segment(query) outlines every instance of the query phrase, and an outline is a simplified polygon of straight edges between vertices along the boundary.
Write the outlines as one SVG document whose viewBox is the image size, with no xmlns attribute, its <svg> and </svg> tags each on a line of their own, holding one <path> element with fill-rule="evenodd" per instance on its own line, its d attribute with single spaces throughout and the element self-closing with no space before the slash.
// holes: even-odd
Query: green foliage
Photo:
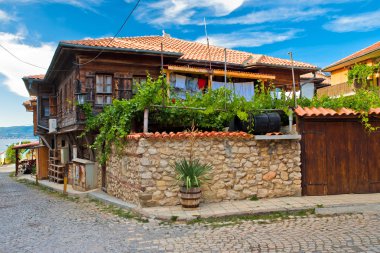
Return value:
<svg viewBox="0 0 380 253">
<path fill-rule="evenodd" d="M 5 157 L 6 163 L 10 164 L 11 163 L 15 163 L 16 161 L 16 153 L 14 149 L 12 148 L 17 144 L 12 144 L 10 145 L 9 145 L 6 151 Z M 30 141 L 22 141 L 21 144 L 25 144 L 30 143 Z"/>
<path fill-rule="evenodd" d="M 212 170 L 212 166 L 209 164 L 205 164 L 201 163 L 198 159 L 191 159 L 188 161 L 187 159 L 183 159 L 178 162 L 175 162 L 174 166 L 173 167 L 175 171 L 177 174 L 177 179 L 182 182 L 184 187 L 185 185 L 187 189 L 195 187 L 200 187 L 203 183 L 209 179 L 208 177 L 208 173 Z"/>
<path fill-rule="evenodd" d="M 252 201 L 257 201 L 260 199 L 256 196 L 258 195 L 252 195 L 249 199 Z"/>
<path fill-rule="evenodd" d="M 6 151 L 6 163 L 15 163 L 16 161 L 16 154 L 14 149 L 12 148 L 16 145 L 14 144 L 10 144 L 12 145 L 9 145 Z"/>
<path fill-rule="evenodd" d="M 257 88 L 255 94 L 253 101 L 248 101 L 243 97 L 238 96 L 228 89 L 224 88 L 214 90 L 210 90 L 204 94 L 200 92 L 195 94 L 187 94 L 185 99 L 181 99 L 175 91 L 170 91 L 171 96 L 169 98 L 167 90 L 171 89 L 162 75 L 156 81 L 148 76 L 146 83 L 137 85 L 137 91 L 133 98 L 129 100 L 114 100 L 111 106 L 106 106 L 102 112 L 95 116 L 93 114 L 92 106 L 89 104 L 78 105 L 86 116 L 86 130 L 82 135 L 92 131 L 97 134 L 95 141 L 92 146 L 100 156 L 98 161 L 102 164 L 106 163 L 113 143 L 117 149 L 121 147 L 126 135 L 131 132 L 132 122 L 141 120 L 145 108 L 149 108 L 150 112 L 150 122 L 153 124 L 166 130 L 175 128 L 182 130 L 190 128 L 193 124 L 196 128 L 204 130 L 221 130 L 228 125 L 235 116 L 237 116 L 244 121 L 248 120 L 249 114 L 256 113 L 260 113 L 262 109 L 284 108 L 291 104 L 289 100 L 283 96 L 283 102 L 277 99 L 273 99 L 270 93 L 270 88 L 265 88 L 263 84 Z M 170 107 L 162 107 L 163 104 Z"/>
<path fill-rule="evenodd" d="M 348 75 L 348 83 L 351 85 L 355 83 L 359 84 L 362 88 L 364 88 L 368 87 L 368 78 L 372 76 L 380 70 L 380 63 L 372 66 L 365 64 L 356 64 L 349 70 Z"/>
<path fill-rule="evenodd" d="M 320 107 L 334 109 L 347 108 L 352 109 L 359 112 L 359 117 L 363 125 L 367 131 L 371 132 L 377 130 L 377 128 L 372 126 L 369 122 L 369 112 L 371 108 L 380 108 L 380 95 L 378 87 L 369 87 L 366 89 L 358 89 L 354 95 L 348 96 L 332 97 L 324 96 L 319 98 L 315 97 L 311 100 L 307 99 L 303 99 L 298 101 L 298 105 L 305 107 Z"/>
</svg>

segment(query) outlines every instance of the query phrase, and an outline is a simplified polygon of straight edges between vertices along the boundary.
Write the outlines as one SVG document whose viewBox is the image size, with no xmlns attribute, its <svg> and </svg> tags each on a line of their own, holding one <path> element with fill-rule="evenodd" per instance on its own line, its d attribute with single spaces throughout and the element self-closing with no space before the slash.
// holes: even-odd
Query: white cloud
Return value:
<svg viewBox="0 0 380 253">
<path fill-rule="evenodd" d="M 24 61 L 35 64 L 35 65 L 48 68 L 49 65 L 55 50 L 55 46 L 50 43 L 43 43 L 37 46 L 29 45 L 24 43 L 24 36 L 20 33 L 15 34 L 0 32 L 0 44 L 2 45 L 18 57 Z M 29 96 L 27 91 L 21 78 L 27 75 L 40 74 L 45 72 L 44 70 L 23 63 L 16 59 L 2 48 L 0 48 L 0 75 L 4 76 L 5 79 L 3 84 L 8 87 L 10 91 L 22 96 L 27 97 Z"/>
<path fill-rule="evenodd" d="M 148 23 L 158 25 L 173 24 L 177 24 L 181 25 L 201 23 L 204 16 L 210 16 L 219 17 L 228 15 L 241 6 L 246 0 L 233 0 L 229 1 L 223 0 L 161 0 L 159 1 L 153 1 L 143 4 L 143 6 L 139 8 L 139 12 L 138 19 Z M 195 14 L 201 14 L 198 16 Z"/>
<path fill-rule="evenodd" d="M 285 20 L 296 21 L 300 21 L 309 20 L 319 16 L 325 15 L 329 10 L 321 8 L 311 8 L 307 9 L 299 8 L 293 8 L 279 7 L 281 8 L 276 8 L 254 12 L 242 16 L 211 20 L 210 23 L 219 24 L 261 24 L 269 22 L 283 21 Z"/>
<path fill-rule="evenodd" d="M 338 17 L 323 26 L 326 29 L 335 32 L 343 33 L 344 32 L 354 32 L 352 31 L 362 32 L 375 30 L 380 28 L 380 10 L 376 11 L 358 14 L 350 16 L 344 16 Z"/>
<path fill-rule="evenodd" d="M 102 0 L 43 0 L 45 1 L 37 0 L 0 0 L 0 3 L 4 3 L 15 4 L 19 3 L 28 4 L 34 4 L 39 3 L 37 4 L 51 3 L 55 3 L 66 4 L 86 9 L 90 10 L 94 10 L 93 7 L 98 5 L 102 3 L 104 1 Z"/>
<path fill-rule="evenodd" d="M 12 16 L 11 16 L 6 12 L 0 9 L 0 22 L 8 22 L 14 19 L 13 18 Z"/>
<path fill-rule="evenodd" d="M 296 34 L 302 30 L 293 29 L 282 33 L 265 32 L 249 31 L 240 31 L 227 34 L 217 34 L 209 36 L 210 44 L 228 48 L 245 47 L 257 47 L 268 44 L 272 44 L 278 42 L 280 42 L 295 38 Z M 207 42 L 204 36 L 197 39 L 196 41 L 203 43 Z"/>
</svg>

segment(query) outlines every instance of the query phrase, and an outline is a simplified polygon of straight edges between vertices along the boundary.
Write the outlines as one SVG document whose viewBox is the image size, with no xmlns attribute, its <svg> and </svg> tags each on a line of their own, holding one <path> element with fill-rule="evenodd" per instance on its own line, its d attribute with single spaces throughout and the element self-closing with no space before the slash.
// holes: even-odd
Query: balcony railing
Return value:
<svg viewBox="0 0 380 253">
<path fill-rule="evenodd" d="M 318 89 L 317 92 L 317 96 L 319 97 L 324 96 L 335 97 L 343 95 L 347 95 L 352 94 L 356 91 L 354 91 L 354 86 L 346 83 L 341 83 L 339 84 L 330 86 Z"/>
</svg>

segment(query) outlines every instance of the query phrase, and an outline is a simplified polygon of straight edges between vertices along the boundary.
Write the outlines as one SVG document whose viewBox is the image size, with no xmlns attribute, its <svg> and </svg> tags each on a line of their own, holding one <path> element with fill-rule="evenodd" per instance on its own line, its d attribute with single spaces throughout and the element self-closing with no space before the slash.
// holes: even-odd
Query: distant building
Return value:
<svg viewBox="0 0 380 253">
<path fill-rule="evenodd" d="M 301 85 L 300 91 L 300 95 L 301 97 L 305 97 L 310 99 L 315 96 L 318 89 L 332 85 L 331 84 L 331 80 L 330 76 L 320 71 L 316 72 L 312 72 L 302 75 L 301 74 L 300 81 Z"/>
<path fill-rule="evenodd" d="M 380 40 L 372 45 L 350 55 L 324 68 L 323 71 L 327 72 L 331 72 L 331 86 L 323 88 L 318 90 L 318 96 L 324 95 L 333 96 L 345 95 L 349 95 L 354 93 L 354 87 L 349 85 L 348 84 L 348 71 L 356 64 L 365 64 L 372 65 L 376 64 L 380 62 Z M 370 77 L 372 84 L 380 86 L 380 82 L 379 73 L 371 77 Z"/>
</svg>

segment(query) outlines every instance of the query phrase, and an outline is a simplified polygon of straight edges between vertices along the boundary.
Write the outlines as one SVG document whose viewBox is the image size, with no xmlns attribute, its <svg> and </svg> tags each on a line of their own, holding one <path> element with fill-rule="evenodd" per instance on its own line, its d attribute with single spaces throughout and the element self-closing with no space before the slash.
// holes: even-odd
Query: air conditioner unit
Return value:
<svg viewBox="0 0 380 253">
<path fill-rule="evenodd" d="M 49 133 L 53 133 L 57 131 L 57 120 L 55 119 L 49 119 Z"/>
</svg>

